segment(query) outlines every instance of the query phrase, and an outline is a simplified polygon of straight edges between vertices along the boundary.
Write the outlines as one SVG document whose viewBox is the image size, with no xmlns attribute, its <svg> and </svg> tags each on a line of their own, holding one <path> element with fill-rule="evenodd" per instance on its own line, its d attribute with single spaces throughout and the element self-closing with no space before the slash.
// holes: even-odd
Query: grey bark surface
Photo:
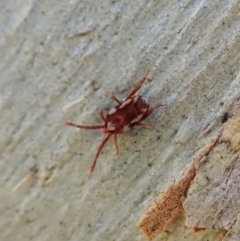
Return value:
<svg viewBox="0 0 240 241">
<path fill-rule="evenodd" d="M 195 152 L 202 148 L 220 127 L 223 114 L 231 109 L 232 104 L 240 97 L 240 5 L 238 0 L 226 1 L 178 1 L 174 0 L 152 1 L 76 1 L 1 1 L 0 6 L 0 111 L 1 115 L 0 144 L 1 151 L 0 168 L 0 240 L 16 241 L 29 240 L 71 240 L 106 241 L 145 240 L 136 223 L 149 205 L 175 178 L 191 160 Z M 140 93 L 148 97 L 152 105 L 160 102 L 169 104 L 166 109 L 154 113 L 148 120 L 155 123 L 155 128 L 137 128 L 119 136 L 120 155 L 116 154 L 112 139 L 108 143 L 99 158 L 95 172 L 89 177 L 89 170 L 98 147 L 103 137 L 101 131 L 79 130 L 64 125 L 66 120 L 81 124 L 102 124 L 97 111 L 103 109 L 106 113 L 115 105 L 108 95 L 112 90 L 123 100 L 144 75 L 149 67 L 152 71 L 151 80 L 147 81 Z M 169 231 L 155 240 L 220 240 L 219 234 L 215 232 L 195 233 L 184 226 L 184 218 L 179 218 Z"/>
</svg>

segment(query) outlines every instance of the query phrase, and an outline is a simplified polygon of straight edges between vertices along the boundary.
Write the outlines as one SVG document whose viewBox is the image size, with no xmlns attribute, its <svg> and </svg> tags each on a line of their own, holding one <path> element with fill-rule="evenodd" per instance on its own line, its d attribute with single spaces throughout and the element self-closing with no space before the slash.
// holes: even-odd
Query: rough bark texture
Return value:
<svg viewBox="0 0 240 241">
<path fill-rule="evenodd" d="M 29 240 L 71 240 L 106 241 L 147 240 L 135 224 L 147 208 L 176 178 L 189 163 L 195 153 L 208 143 L 222 125 L 221 117 L 230 110 L 232 105 L 240 95 L 240 31 L 240 8 L 238 0 L 226 1 L 178 1 L 174 0 L 152 1 L 98 1 L 94 0 L 74 1 L 5 1 L 0 2 L 0 111 L 1 115 L 0 144 L 1 152 L 0 167 L 0 240 L 16 241 Z M 162 113 L 156 111 L 149 121 L 155 122 L 155 128 L 137 128 L 119 137 L 120 155 L 116 155 L 113 143 L 109 142 L 100 156 L 96 169 L 91 177 L 88 173 L 97 148 L 103 137 L 100 131 L 78 130 L 64 125 L 66 120 L 82 124 L 100 124 L 101 120 L 96 112 L 100 109 L 107 111 L 114 105 L 109 97 L 109 92 L 114 91 L 120 98 L 124 98 L 137 83 L 150 66 L 153 75 L 141 92 L 150 99 L 151 104 L 163 102 L 169 105 Z M 184 221 L 180 216 L 170 230 L 155 240 L 215 240 L 219 240 L 219 234 L 214 231 L 194 233 L 184 226 Z M 238 233 L 239 221 L 234 224 L 233 235 Z"/>
</svg>

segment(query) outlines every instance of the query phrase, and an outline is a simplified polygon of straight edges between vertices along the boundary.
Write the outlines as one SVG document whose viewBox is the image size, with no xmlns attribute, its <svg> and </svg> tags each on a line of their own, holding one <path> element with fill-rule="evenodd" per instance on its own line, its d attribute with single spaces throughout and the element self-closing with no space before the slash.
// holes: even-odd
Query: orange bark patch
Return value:
<svg viewBox="0 0 240 241">
<path fill-rule="evenodd" d="M 168 188 L 167 190 L 161 198 L 151 206 L 143 218 L 138 222 L 138 226 L 142 229 L 143 232 L 147 237 L 150 240 L 157 236 L 160 232 L 166 229 L 166 228 L 171 222 L 179 213 L 184 211 L 182 203 L 185 199 L 187 192 L 192 180 L 194 179 L 195 173 L 195 168 L 192 164 L 185 172 L 180 180 Z"/>
</svg>

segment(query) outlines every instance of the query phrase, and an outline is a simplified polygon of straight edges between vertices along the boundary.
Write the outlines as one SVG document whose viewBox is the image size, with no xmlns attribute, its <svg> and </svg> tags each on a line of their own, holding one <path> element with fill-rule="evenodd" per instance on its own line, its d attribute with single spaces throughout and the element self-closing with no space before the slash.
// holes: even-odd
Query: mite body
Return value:
<svg viewBox="0 0 240 241">
<path fill-rule="evenodd" d="M 117 135 L 126 131 L 136 126 L 134 125 L 148 127 L 153 125 L 143 122 L 155 109 L 166 106 L 165 104 L 158 104 L 152 107 L 149 106 L 148 100 L 146 97 L 139 95 L 135 95 L 136 93 L 141 87 L 146 80 L 149 70 L 148 70 L 146 74 L 140 82 L 128 96 L 126 100 L 122 101 L 112 93 L 111 97 L 118 105 L 111 109 L 105 117 L 102 109 L 99 114 L 104 123 L 103 125 L 88 126 L 82 125 L 78 125 L 70 122 L 66 122 L 67 125 L 73 126 L 82 129 L 103 129 L 103 131 L 106 136 L 100 145 L 95 156 L 93 163 L 90 169 L 90 174 L 94 171 L 97 161 L 101 151 L 106 143 L 113 134 L 114 138 L 114 141 L 117 152 L 119 153 L 119 150 L 117 140 Z"/>
<path fill-rule="evenodd" d="M 105 133 L 122 133 L 130 129 L 135 125 L 140 123 L 142 121 L 140 120 L 145 120 L 144 115 L 148 113 L 149 107 L 148 101 L 145 97 L 139 96 L 133 96 L 128 99 L 112 109 L 107 115 L 104 130 Z"/>
</svg>

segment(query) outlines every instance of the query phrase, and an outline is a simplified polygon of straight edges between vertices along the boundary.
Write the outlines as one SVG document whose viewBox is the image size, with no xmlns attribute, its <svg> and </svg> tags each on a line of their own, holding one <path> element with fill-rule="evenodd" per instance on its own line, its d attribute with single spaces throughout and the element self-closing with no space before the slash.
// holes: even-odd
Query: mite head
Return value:
<svg viewBox="0 0 240 241">
<path fill-rule="evenodd" d="M 106 126 L 104 130 L 104 133 L 114 133 L 116 129 L 115 124 L 116 126 L 116 122 L 110 122 L 106 123 Z"/>
<path fill-rule="evenodd" d="M 122 132 L 119 130 L 123 129 L 123 121 L 124 119 L 120 116 L 114 116 L 114 118 L 109 118 L 111 119 L 107 122 L 106 122 L 105 126 L 104 131 L 105 134 L 110 133 L 117 133 Z"/>
</svg>

